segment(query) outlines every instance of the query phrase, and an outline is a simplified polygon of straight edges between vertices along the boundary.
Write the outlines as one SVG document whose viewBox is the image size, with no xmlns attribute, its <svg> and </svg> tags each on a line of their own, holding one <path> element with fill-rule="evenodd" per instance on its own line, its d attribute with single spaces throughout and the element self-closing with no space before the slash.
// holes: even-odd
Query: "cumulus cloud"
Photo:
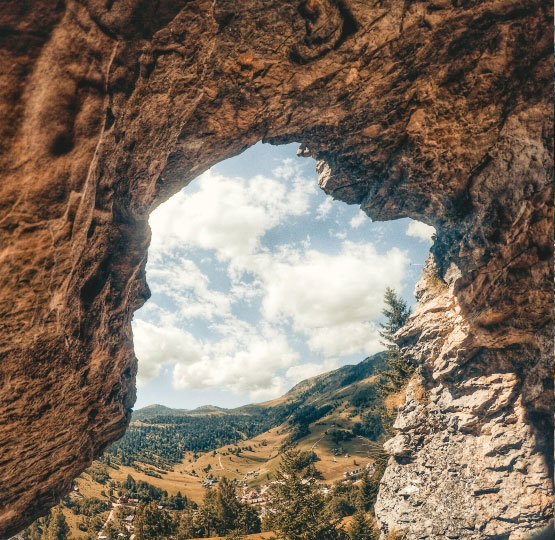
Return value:
<svg viewBox="0 0 555 540">
<path fill-rule="evenodd" d="M 361 211 L 355 215 L 350 221 L 350 226 L 353 228 L 357 228 L 361 226 L 367 219 L 369 219 L 367 215 Z"/>
<path fill-rule="evenodd" d="M 300 177 L 294 177 L 290 184 L 290 190 L 285 182 L 265 177 L 260 175 L 248 180 L 243 178 L 228 178 L 208 170 L 196 180 L 198 189 L 194 191 L 183 190 L 153 212 L 150 218 L 150 223 L 153 233 L 150 251 L 154 258 L 169 250 L 184 246 L 216 251 L 219 258 L 223 260 L 251 254 L 260 248 L 260 240 L 265 233 L 289 216 L 297 216 L 306 213 L 309 207 L 309 198 L 315 191 L 314 183 Z M 282 176 L 292 175 L 291 171 L 280 171 Z"/>
<path fill-rule="evenodd" d="M 416 238 L 423 242 L 432 243 L 432 236 L 435 232 L 435 228 L 424 223 L 417 221 L 411 221 L 408 226 L 406 233 L 408 236 Z"/>
<path fill-rule="evenodd" d="M 166 325 L 159 326 L 136 317 L 133 323 L 133 331 L 135 352 L 139 362 L 138 366 L 137 385 L 142 386 L 159 375 L 163 366 L 179 362 L 194 363 L 201 359 L 202 347 L 190 333 L 178 327 Z"/>
<path fill-rule="evenodd" d="M 147 267 L 147 275 L 151 289 L 158 294 L 163 294 L 172 299 L 176 307 L 175 316 L 186 319 L 199 318 L 211 320 L 217 317 L 230 316 L 233 296 L 211 288 L 208 277 L 203 273 L 193 261 L 184 256 L 176 255 L 173 259 L 162 262 L 154 262 Z"/>
<path fill-rule="evenodd" d="M 175 364 L 173 375 L 173 383 L 176 388 L 199 388 L 220 387 L 238 393 L 249 392 L 252 399 L 259 399 L 263 397 L 276 397 L 284 388 L 283 379 L 276 374 L 281 370 L 290 367 L 299 361 L 299 355 L 290 348 L 284 336 L 277 334 L 271 336 L 255 336 L 247 342 L 239 344 L 235 349 L 224 355 L 217 354 L 213 351 L 201 358 L 188 358 Z"/>
<path fill-rule="evenodd" d="M 291 319 L 295 328 L 308 336 L 311 348 L 329 356 L 338 354 L 340 347 L 335 345 L 335 339 L 340 337 L 342 331 L 348 330 L 357 339 L 345 349 L 355 353 L 357 349 L 368 350 L 375 337 L 375 328 L 368 322 L 380 318 L 385 289 L 389 286 L 399 288 L 403 278 L 408 259 L 405 253 L 395 247 L 383 255 L 378 253 L 373 245 L 344 242 L 340 253 L 332 255 L 313 250 L 302 253 L 290 253 L 288 257 L 267 265 L 260 277 L 264 282 L 263 312 L 268 319 L 275 321 L 283 317 Z M 335 334 L 335 338 L 325 339 L 327 332 Z M 342 339 L 340 343 L 351 342 L 347 339 Z"/>
<path fill-rule="evenodd" d="M 265 234 L 293 217 L 312 213 L 313 218 L 327 220 L 324 231 L 328 231 L 332 199 L 328 197 L 317 209 L 310 206 L 315 190 L 314 183 L 303 178 L 294 162 L 286 160 L 272 172 L 277 179 L 258 176 L 251 179 L 226 177 L 209 171 L 197 179 L 195 186 L 176 195 L 152 213 L 150 221 L 153 233 L 147 276 L 157 302 L 150 301 L 133 324 L 136 353 L 139 360 L 138 385 L 158 377 L 164 367 L 172 367 L 173 386 L 178 389 L 219 388 L 240 394 L 248 392 L 252 400 L 270 399 L 281 395 L 292 384 L 337 367 L 339 357 L 357 354 L 371 354 L 382 349 L 375 323 L 380 318 L 384 292 L 387 286 L 400 289 L 408 262 L 406 253 L 396 248 L 379 253 L 373 244 L 348 242 L 345 232 L 335 234 L 340 248 L 334 253 L 325 253 L 312 248 L 310 236 L 304 230 L 284 244 L 263 243 Z M 260 320 L 248 322 L 236 315 L 236 307 L 253 306 L 257 310 L 260 304 Z M 217 287 L 201 268 L 209 267 L 222 269 L 226 285 Z M 293 339 L 303 339 L 310 352 L 310 358 L 302 358 L 289 342 Z M 358 228 L 367 217 L 361 212 L 349 221 L 352 228 Z M 198 323 L 210 331 L 193 335 L 189 330 Z"/>
<path fill-rule="evenodd" d="M 331 355 L 344 356 L 363 353 L 366 355 L 370 355 L 380 351 L 384 348 L 380 341 L 380 337 L 376 325 L 371 321 L 366 321 L 362 322 L 349 323 L 308 330 L 308 345 L 314 351 L 322 352 L 326 355 Z"/>
<path fill-rule="evenodd" d="M 328 216 L 328 215 L 331 210 L 333 201 L 332 201 L 331 197 L 327 197 L 318 207 L 316 213 L 316 219 L 321 220 Z"/>
<path fill-rule="evenodd" d="M 269 399 L 281 395 L 286 389 L 286 380 L 280 373 L 299 363 L 299 354 L 291 349 L 285 336 L 264 326 L 261 333 L 244 321 L 231 318 L 217 328 L 221 333 L 220 339 L 203 342 L 193 337 L 191 333 L 175 326 L 155 324 L 138 318 L 133 323 L 135 350 L 139 363 L 137 382 L 138 386 L 142 386 L 159 376 L 164 367 L 173 366 L 173 386 L 178 389 L 203 389 L 216 387 L 239 394 L 248 392 L 253 400 Z"/>
</svg>

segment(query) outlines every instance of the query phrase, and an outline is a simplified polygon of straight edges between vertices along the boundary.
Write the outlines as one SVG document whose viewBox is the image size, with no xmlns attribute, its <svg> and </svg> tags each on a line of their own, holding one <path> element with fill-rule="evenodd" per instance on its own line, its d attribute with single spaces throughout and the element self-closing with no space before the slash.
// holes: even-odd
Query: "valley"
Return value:
<svg viewBox="0 0 555 540">
<path fill-rule="evenodd" d="M 376 418 L 395 414 L 396 399 L 382 400 L 377 389 L 386 365 L 386 353 L 379 353 L 355 365 L 350 365 L 301 382 L 285 395 L 272 401 L 231 410 L 209 407 L 188 411 L 154 405 L 135 411 L 128 433 L 74 481 L 73 492 L 59 506 L 69 526 L 71 538 L 101 538 L 109 523 L 119 523 L 118 531 L 125 530 L 124 514 L 134 515 L 137 504 L 121 498 L 131 482 L 143 491 L 137 498 L 144 502 L 152 501 L 171 512 L 177 499 L 183 498 L 185 508 L 200 506 L 223 479 L 236 482 L 237 497 L 247 503 L 248 497 L 261 497 L 253 506 L 260 512 L 265 503 L 269 487 L 276 477 L 285 449 L 292 446 L 313 457 L 320 491 L 328 497 L 336 485 L 355 486 L 364 471 L 375 474 L 375 459 L 382 455 L 381 444 L 374 442 L 383 435 L 384 426 L 377 428 Z M 76 507 L 84 501 L 95 501 L 98 507 L 89 516 L 75 513 Z M 244 426 L 259 432 L 249 437 L 239 429 Z M 265 539 L 268 533 L 257 533 L 246 538 Z M 210 440 L 230 441 L 215 447 L 210 447 Z M 128 527 L 129 536 L 133 537 L 134 528 Z"/>
</svg>

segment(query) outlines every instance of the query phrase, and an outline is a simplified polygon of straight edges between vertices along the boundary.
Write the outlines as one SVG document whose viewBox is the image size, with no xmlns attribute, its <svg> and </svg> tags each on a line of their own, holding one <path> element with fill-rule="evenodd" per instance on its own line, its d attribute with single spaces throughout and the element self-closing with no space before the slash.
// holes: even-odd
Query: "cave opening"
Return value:
<svg viewBox="0 0 555 540">
<path fill-rule="evenodd" d="M 355 364 L 384 348 L 379 333 L 385 288 L 392 287 L 412 306 L 416 305 L 413 290 L 427 258 L 434 228 L 408 218 L 385 222 L 374 222 L 357 206 L 334 201 L 319 188 L 315 160 L 299 156 L 298 144 L 273 145 L 258 143 L 239 155 L 216 164 L 152 212 L 150 219 L 152 234 L 146 277 L 153 296 L 135 315 L 133 325 L 135 351 L 138 359 L 138 399 L 134 410 L 155 404 L 184 409 L 210 405 L 228 408 L 277 398 L 303 380 L 348 364 Z"/>
</svg>

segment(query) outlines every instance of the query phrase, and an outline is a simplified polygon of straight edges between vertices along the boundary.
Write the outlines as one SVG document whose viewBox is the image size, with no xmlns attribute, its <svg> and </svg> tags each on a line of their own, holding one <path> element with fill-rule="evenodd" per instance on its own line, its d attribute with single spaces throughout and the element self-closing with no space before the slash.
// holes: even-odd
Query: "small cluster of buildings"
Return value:
<svg viewBox="0 0 555 540">
<path fill-rule="evenodd" d="M 122 506 L 127 506 L 136 507 L 139 501 L 139 499 L 135 498 L 129 498 L 125 496 L 120 496 L 117 500 L 117 504 L 124 505 Z"/>
<path fill-rule="evenodd" d="M 267 503 L 269 499 L 268 486 L 263 486 L 260 490 L 253 488 L 244 488 L 242 495 L 238 496 L 238 498 L 242 503 L 252 505 L 263 505 Z"/>
<path fill-rule="evenodd" d="M 362 467 L 351 471 L 345 472 L 343 474 L 344 478 L 347 479 L 353 478 L 362 475 L 365 469 L 366 470 L 370 473 L 368 474 L 373 474 L 375 469 L 375 465 L 372 463 L 367 463 L 365 467 Z"/>
<path fill-rule="evenodd" d="M 202 486 L 204 488 L 210 489 L 211 488 L 217 483 L 217 480 L 213 478 L 208 478 L 203 481 Z"/>
</svg>

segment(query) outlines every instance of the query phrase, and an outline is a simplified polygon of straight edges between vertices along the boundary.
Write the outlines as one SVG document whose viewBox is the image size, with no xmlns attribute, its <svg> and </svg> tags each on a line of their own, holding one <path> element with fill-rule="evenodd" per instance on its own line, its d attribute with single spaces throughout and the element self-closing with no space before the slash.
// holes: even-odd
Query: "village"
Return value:
<svg viewBox="0 0 555 540">
<path fill-rule="evenodd" d="M 266 512 L 266 504 L 271 500 L 271 487 L 278 481 L 267 482 L 258 488 L 247 486 L 246 479 L 250 477 L 255 478 L 260 475 L 258 471 L 252 471 L 247 473 L 239 483 L 237 498 L 239 502 L 257 507 L 260 519 L 264 519 Z M 104 531 L 108 524 L 114 520 L 118 511 L 126 514 L 121 521 L 128 532 L 128 536 L 123 533 L 118 533 L 118 538 L 134 540 L 135 524 L 134 526 L 136 508 L 140 499 L 120 496 L 112 501 L 112 509 L 101 530 L 98 534 L 98 540 L 109 540 Z M 371 476 L 375 469 L 375 464 L 369 462 L 363 467 L 343 472 L 343 482 L 356 482 L 366 470 Z M 204 481 L 202 485 L 207 490 L 211 489 L 217 485 L 218 479 L 213 477 Z M 330 494 L 332 486 L 324 482 L 318 483 L 320 492 L 324 495 Z M 79 496 L 79 488 L 74 488 L 73 496 Z M 164 510 L 164 505 L 158 505 L 158 510 Z M 15 537 L 9 540 L 24 540 Z"/>
</svg>

